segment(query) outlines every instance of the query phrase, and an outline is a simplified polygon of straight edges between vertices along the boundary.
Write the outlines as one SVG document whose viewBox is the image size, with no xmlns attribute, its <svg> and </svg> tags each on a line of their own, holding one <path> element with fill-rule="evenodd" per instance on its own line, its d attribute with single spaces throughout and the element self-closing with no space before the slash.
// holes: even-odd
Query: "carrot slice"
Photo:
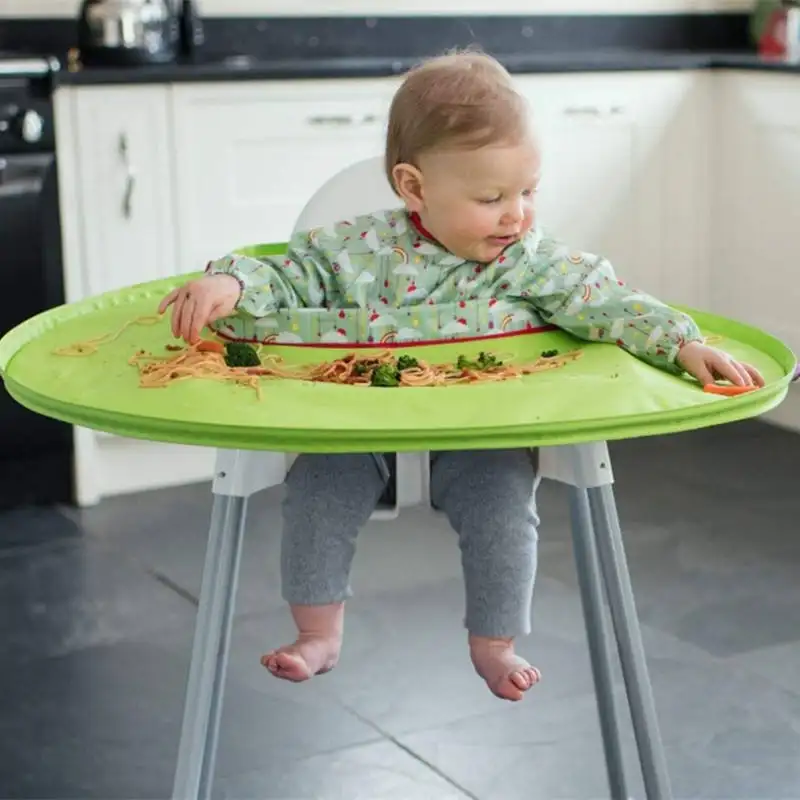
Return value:
<svg viewBox="0 0 800 800">
<path fill-rule="evenodd" d="M 209 352 L 221 354 L 225 353 L 224 345 L 218 342 L 211 340 L 201 340 L 197 345 L 197 350 L 200 352 Z"/>
<path fill-rule="evenodd" d="M 725 396 L 736 396 L 756 390 L 759 387 L 753 386 L 741 386 L 722 384 L 708 384 L 704 386 L 704 392 Z"/>
</svg>

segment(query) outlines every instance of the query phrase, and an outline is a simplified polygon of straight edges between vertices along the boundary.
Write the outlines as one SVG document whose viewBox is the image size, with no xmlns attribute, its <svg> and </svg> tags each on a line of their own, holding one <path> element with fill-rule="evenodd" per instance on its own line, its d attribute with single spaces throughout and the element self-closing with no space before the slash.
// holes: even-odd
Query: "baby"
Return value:
<svg viewBox="0 0 800 800">
<path fill-rule="evenodd" d="M 540 178 L 540 153 L 525 102 L 502 65 L 484 54 L 464 53 L 434 58 L 409 72 L 392 102 L 385 153 L 386 173 L 403 206 L 294 235 L 285 256 L 257 259 L 232 254 L 209 264 L 205 276 L 173 291 L 161 303 L 162 314 L 171 304 L 173 334 L 193 343 L 208 324 L 225 334 L 262 340 L 282 334 L 313 342 L 332 332 L 351 342 L 379 342 L 388 331 L 401 341 L 491 335 L 500 331 L 500 321 L 512 319 L 512 331 L 550 323 L 586 340 L 608 341 L 661 370 L 692 375 L 704 385 L 722 377 L 737 385 L 764 385 L 759 372 L 706 345 L 693 319 L 618 281 L 608 260 L 565 247 L 537 225 L 534 200 Z M 515 638 L 527 634 L 537 560 L 536 453 L 526 449 L 439 452 L 431 455 L 431 496 L 433 505 L 444 512 L 458 535 L 465 585 L 465 623 L 473 667 L 496 696 L 517 702 L 540 678 L 538 670 L 514 653 Z M 281 559 L 282 590 L 299 632 L 296 641 L 263 655 L 262 664 L 276 677 L 301 682 L 336 666 L 342 643 L 345 602 L 350 595 L 349 577 L 358 531 L 366 523 L 385 489 L 390 472 L 382 454 L 300 455 L 287 476 Z"/>
</svg>

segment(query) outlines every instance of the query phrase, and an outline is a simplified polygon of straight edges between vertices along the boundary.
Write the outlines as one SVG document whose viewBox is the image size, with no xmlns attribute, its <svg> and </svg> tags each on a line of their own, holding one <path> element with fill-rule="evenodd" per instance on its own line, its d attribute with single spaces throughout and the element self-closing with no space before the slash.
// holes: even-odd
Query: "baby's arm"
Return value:
<svg viewBox="0 0 800 800">
<path fill-rule="evenodd" d="M 568 250 L 561 243 L 545 238 L 538 247 L 526 289 L 530 300 L 545 320 L 583 339 L 615 343 L 653 366 L 675 373 L 684 371 L 676 360 L 682 347 L 691 342 L 702 342 L 703 338 L 698 327 L 691 317 L 668 306 L 647 294 L 630 288 L 617 278 L 610 263 L 602 257 Z"/>
<path fill-rule="evenodd" d="M 318 244 L 319 236 L 312 244 L 311 235 L 306 233 L 293 237 L 285 256 L 268 256 L 261 258 L 232 254 L 208 263 L 205 276 L 176 288 L 163 298 L 159 306 L 159 313 L 164 313 L 172 305 L 172 331 L 174 336 L 191 343 L 198 339 L 203 328 L 215 321 L 238 313 L 258 318 L 264 317 L 280 308 L 295 307 L 319 308 L 334 304 L 337 287 L 331 263 Z"/>
<path fill-rule="evenodd" d="M 209 263 L 205 270 L 208 275 L 225 274 L 235 277 L 241 288 L 236 310 L 258 318 L 266 316 L 280 308 L 294 307 L 321 308 L 331 305 L 337 291 L 337 287 L 332 266 L 323 249 L 312 244 L 308 231 L 293 236 L 285 255 L 257 257 L 230 254 Z"/>
</svg>

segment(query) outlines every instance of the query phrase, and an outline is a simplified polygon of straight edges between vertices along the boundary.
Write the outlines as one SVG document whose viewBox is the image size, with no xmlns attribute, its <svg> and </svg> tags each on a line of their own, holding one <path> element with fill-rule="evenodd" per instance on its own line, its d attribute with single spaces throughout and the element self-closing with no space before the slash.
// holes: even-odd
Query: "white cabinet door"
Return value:
<svg viewBox="0 0 800 800">
<path fill-rule="evenodd" d="M 793 75 L 726 73 L 718 76 L 715 134 L 717 187 L 713 219 L 715 249 L 712 265 L 713 310 L 768 330 L 800 353 L 800 291 L 798 280 L 798 232 L 800 228 L 800 85 Z"/>
<path fill-rule="evenodd" d="M 303 206 L 320 185 L 347 165 L 382 152 L 388 108 L 397 81 L 393 79 L 364 80 L 293 81 L 239 84 L 178 85 L 174 89 L 174 114 L 177 149 L 177 180 L 180 221 L 180 264 L 184 271 L 202 268 L 206 261 L 245 244 L 286 241 Z"/>
<path fill-rule="evenodd" d="M 573 246 L 609 257 L 620 278 L 669 302 L 702 303 L 702 281 L 697 278 L 705 246 L 706 183 L 703 171 L 698 168 L 702 155 L 706 118 L 701 100 L 707 90 L 702 76 L 691 73 L 645 73 L 641 74 L 535 75 L 517 77 L 517 82 L 530 101 L 543 149 L 543 171 L 538 202 L 539 218 L 546 227 Z"/>
<path fill-rule="evenodd" d="M 173 151 L 168 86 L 124 86 L 59 88 L 55 98 L 65 279 L 68 303 L 99 293 L 175 274 L 176 230 L 174 214 Z M 127 439 L 75 427 L 75 482 L 78 504 L 90 505 L 105 496 L 209 479 L 213 468 L 213 451 Z"/>
<path fill-rule="evenodd" d="M 112 86 L 71 88 L 71 119 L 57 122 L 73 125 L 75 196 L 79 207 L 65 209 L 64 214 L 79 214 L 80 246 L 80 265 L 67 263 L 67 269 L 81 270 L 83 295 L 91 295 L 175 273 L 175 234 L 172 171 L 172 145 L 169 110 L 169 88 L 164 86 Z"/>
</svg>

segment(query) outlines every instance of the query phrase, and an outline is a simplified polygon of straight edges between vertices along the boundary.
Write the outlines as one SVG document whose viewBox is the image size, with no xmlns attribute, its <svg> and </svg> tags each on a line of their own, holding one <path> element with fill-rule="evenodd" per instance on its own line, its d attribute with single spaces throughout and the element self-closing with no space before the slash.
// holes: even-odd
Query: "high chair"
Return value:
<svg viewBox="0 0 800 800">
<path fill-rule="evenodd" d="M 620 727 L 621 712 L 613 687 L 612 642 L 618 651 L 647 799 L 666 800 L 672 796 L 612 487 L 613 476 L 606 442 L 597 442 L 540 449 L 540 476 L 569 485 L 572 536 L 611 797 L 615 800 L 627 800 L 630 796 L 625 772 Z M 250 451 L 219 450 L 217 456 L 213 490 L 215 498 L 204 568 L 173 794 L 174 800 L 205 800 L 211 797 L 225 677 L 248 496 L 284 481 L 288 463 L 285 454 Z M 294 228 L 304 230 L 366 212 L 400 206 L 383 172 L 382 158 L 363 160 L 343 170 L 324 184 L 303 209 Z M 429 505 L 429 453 L 398 453 L 396 461 L 394 503 L 376 512 L 376 518 L 396 517 L 406 507 L 422 503 Z M 536 725 L 535 700 L 531 708 L 531 724 Z M 534 691 L 547 691 L 546 684 Z"/>
</svg>

